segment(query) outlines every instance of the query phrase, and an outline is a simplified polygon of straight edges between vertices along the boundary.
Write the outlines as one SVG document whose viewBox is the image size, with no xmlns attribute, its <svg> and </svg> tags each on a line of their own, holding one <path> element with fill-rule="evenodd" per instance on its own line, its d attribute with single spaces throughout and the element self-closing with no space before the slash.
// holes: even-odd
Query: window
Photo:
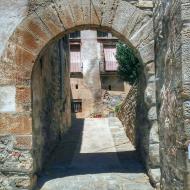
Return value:
<svg viewBox="0 0 190 190">
<path fill-rule="evenodd" d="M 113 46 L 106 45 L 105 47 L 104 45 L 104 49 L 105 63 L 105 71 L 117 71 L 118 64 L 115 56 L 116 54 L 116 48 L 117 47 Z"/>
<path fill-rule="evenodd" d="M 112 89 L 111 85 L 108 86 L 109 91 L 113 90 Z"/>
<path fill-rule="evenodd" d="M 72 113 L 77 113 L 82 112 L 82 100 L 80 99 L 74 99 L 76 100 L 72 100 L 72 106 L 71 104 L 72 109 Z"/>
<path fill-rule="evenodd" d="M 108 37 L 108 33 L 107 32 L 97 31 L 97 34 L 98 38 L 107 38 Z"/>
<path fill-rule="evenodd" d="M 78 89 L 78 84 L 77 85 L 76 83 L 75 88 Z"/>
<path fill-rule="evenodd" d="M 103 38 L 108 39 L 113 39 L 114 38 L 115 40 L 115 37 L 113 37 L 112 33 L 105 32 L 99 31 L 97 31 L 97 36 L 98 38 L 102 38 L 105 39 Z"/>
<path fill-rule="evenodd" d="M 80 38 L 80 31 L 75 31 L 77 32 L 70 33 L 69 37 L 72 39 L 75 38 Z"/>
<path fill-rule="evenodd" d="M 71 44 L 70 47 L 70 72 L 74 73 L 78 73 L 82 71 L 81 57 L 80 48 L 80 44 Z"/>
</svg>

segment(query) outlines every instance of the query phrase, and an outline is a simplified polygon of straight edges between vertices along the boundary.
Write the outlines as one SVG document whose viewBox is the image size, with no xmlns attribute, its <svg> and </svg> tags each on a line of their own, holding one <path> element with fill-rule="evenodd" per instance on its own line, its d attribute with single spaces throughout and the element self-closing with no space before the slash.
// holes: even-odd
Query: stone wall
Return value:
<svg viewBox="0 0 190 190">
<path fill-rule="evenodd" d="M 61 136 L 70 126 L 70 115 L 71 111 L 70 104 L 70 91 L 69 76 L 69 72 L 68 65 L 69 67 L 68 57 L 66 56 L 70 55 L 65 53 L 68 47 L 64 48 L 62 42 L 69 43 L 66 41 L 60 40 L 47 48 L 39 58 L 33 70 L 32 83 L 32 95 L 33 99 L 32 103 L 33 119 L 33 152 L 36 165 L 35 171 L 41 170 L 44 162 L 60 140 Z M 63 55 L 63 63 L 61 60 L 61 52 Z M 61 42 L 62 49 L 60 49 L 60 44 Z"/>
<path fill-rule="evenodd" d="M 160 165 L 159 148 L 158 125 L 155 119 L 150 120 L 150 113 L 153 115 L 154 111 L 151 113 L 151 111 L 147 112 L 147 107 L 143 100 L 144 95 L 143 97 L 144 91 L 142 90 L 143 82 L 138 85 L 133 85 L 130 90 L 127 96 L 119 108 L 117 115 L 120 120 L 125 128 L 126 133 L 128 137 L 139 153 L 141 157 L 141 161 L 144 163 L 148 173 L 151 181 L 155 186 L 159 187 L 160 177 L 160 168 L 159 170 Z"/>
<path fill-rule="evenodd" d="M 111 32 L 114 32 L 117 37 L 123 39 L 127 44 L 132 46 L 140 59 L 147 69 L 154 67 L 154 56 L 153 23 L 148 12 L 141 10 L 126 1 L 96 0 L 90 1 L 91 3 L 87 3 L 88 1 L 68 1 L 62 0 L 50 1 L 52 0 L 10 1 L 10 2 L 3 0 L 0 5 L 5 4 L 1 10 L 5 10 L 6 14 L 0 22 L 5 29 L 4 34 L 6 38 L 1 39 L 4 50 L 0 58 L 0 79 L 0 92 L 1 90 L 0 102 L 2 109 L 0 112 L 0 134 L 10 136 L 16 139 L 14 142 L 19 142 L 23 149 L 30 149 L 32 142 L 33 124 L 32 126 L 31 104 L 32 100 L 31 95 L 31 75 L 34 64 L 38 58 L 40 53 L 54 41 L 60 38 L 69 31 L 74 31 L 75 29 L 98 28 L 106 29 Z M 146 71 L 147 83 L 151 85 L 151 80 L 150 71 Z M 9 24 L 4 23 L 4 19 L 12 19 L 11 30 L 8 29 Z M 152 103 L 151 97 L 149 101 L 151 112 L 155 110 Z M 17 9 L 14 15 L 10 16 L 14 9 Z M 7 147 L 3 145 L 3 152 Z M 6 157 L 7 164 L 10 157 Z M 24 8 L 19 10 L 19 6 Z M 155 120 L 155 116 L 150 119 Z M 10 8 L 6 8 L 7 4 Z M 6 107 L 10 107 L 9 111 Z M 153 91 L 152 96 L 155 96 Z"/>
<path fill-rule="evenodd" d="M 19 106 L 20 110 L 26 109 L 24 116 L 22 113 L 22 118 L 23 126 L 19 126 L 19 134 L 21 129 L 22 129 L 25 135 L 3 135 L 0 136 L 0 189 L 30 189 L 33 185 L 35 183 L 36 175 L 43 167 L 45 162 L 49 157 L 50 154 L 55 147 L 62 136 L 70 126 L 70 109 L 70 93 L 68 59 L 68 41 L 65 39 L 62 44 L 62 48 L 60 52 L 60 41 L 53 44 L 41 54 L 33 70 L 32 81 L 32 121 L 27 119 L 31 113 L 31 102 L 27 98 L 28 93 L 22 93 L 17 99 Z M 4 114 L 2 119 L 2 114 L 1 116 L 0 126 L 2 127 L 10 121 L 10 129 L 14 130 L 20 122 L 18 119 L 18 114 L 15 114 L 15 119 L 9 119 L 9 114 Z M 29 128 L 33 122 L 32 132 L 32 136 L 26 133 L 24 128 Z M 61 58 L 60 56 L 62 50 L 64 61 L 61 63 Z M 61 73 L 61 64 L 63 68 Z M 20 99 L 23 103 L 19 103 Z M 22 90 L 21 86 L 19 90 Z"/>
<path fill-rule="evenodd" d="M 190 132 L 189 128 L 190 124 L 189 116 L 190 110 L 190 90 L 189 92 L 190 77 L 189 71 L 190 59 L 190 8 L 188 0 L 174 1 L 170 0 L 166 1 L 162 0 L 155 0 L 154 18 L 155 40 L 156 61 L 157 93 L 157 108 L 160 132 L 160 145 L 161 167 L 161 172 L 162 176 L 161 181 L 161 189 L 166 190 L 190 190 L 190 165 L 187 159 L 187 141 L 190 140 Z"/>
<path fill-rule="evenodd" d="M 136 127 L 136 123 L 135 123 L 137 115 L 136 117 L 137 96 L 137 89 L 138 89 L 136 85 L 135 85 L 133 86 L 132 86 L 127 96 L 123 102 L 119 107 L 119 111 L 117 113 L 117 117 L 119 118 L 123 125 L 125 129 L 125 131 L 128 137 L 134 146 L 136 147 L 137 145 L 136 132 L 137 134 Z"/>
</svg>

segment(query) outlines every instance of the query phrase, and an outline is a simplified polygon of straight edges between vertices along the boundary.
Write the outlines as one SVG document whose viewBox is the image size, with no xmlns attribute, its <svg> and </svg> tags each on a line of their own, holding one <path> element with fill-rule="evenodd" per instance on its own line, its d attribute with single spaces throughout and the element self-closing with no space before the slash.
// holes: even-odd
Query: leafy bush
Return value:
<svg viewBox="0 0 190 190">
<path fill-rule="evenodd" d="M 121 104 L 119 104 L 115 106 L 115 113 L 118 113 L 121 107 Z"/>
<path fill-rule="evenodd" d="M 140 63 L 138 59 L 134 54 L 132 49 L 130 48 L 125 44 L 121 42 L 119 42 L 116 47 L 116 58 L 118 62 L 119 66 L 118 67 L 118 73 L 120 77 L 122 80 L 127 82 L 131 85 L 132 85 L 137 82 L 139 77 L 140 71 Z"/>
</svg>

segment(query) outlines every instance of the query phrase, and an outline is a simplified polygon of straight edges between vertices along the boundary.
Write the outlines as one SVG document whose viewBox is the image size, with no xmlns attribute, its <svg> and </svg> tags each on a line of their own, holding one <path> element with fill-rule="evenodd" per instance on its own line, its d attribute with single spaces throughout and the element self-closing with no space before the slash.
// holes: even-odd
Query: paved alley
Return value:
<svg viewBox="0 0 190 190">
<path fill-rule="evenodd" d="M 42 172 L 40 177 L 39 177 L 37 190 L 45 190 L 153 190 L 151 185 L 142 165 L 139 161 L 135 151 L 129 140 L 126 136 L 123 128 L 120 122 L 117 118 L 111 118 L 95 119 L 90 118 L 83 120 L 75 120 L 72 127 L 65 136 L 61 144 L 56 149 L 48 163 L 47 162 L 46 170 Z"/>
</svg>

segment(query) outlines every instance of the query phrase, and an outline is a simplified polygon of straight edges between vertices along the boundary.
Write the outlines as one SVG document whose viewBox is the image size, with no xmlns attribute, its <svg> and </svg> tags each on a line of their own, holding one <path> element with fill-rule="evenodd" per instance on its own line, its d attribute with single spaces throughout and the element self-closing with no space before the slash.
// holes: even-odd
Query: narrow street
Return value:
<svg viewBox="0 0 190 190">
<path fill-rule="evenodd" d="M 144 172 L 144 169 L 142 165 L 139 161 L 135 151 L 129 140 L 126 136 L 123 128 L 120 122 L 117 118 L 113 118 L 93 119 L 89 118 L 84 120 L 75 120 L 72 127 L 65 136 L 62 142 L 52 155 L 52 157 L 49 161 L 46 167 L 46 170 L 41 173 L 38 182 L 38 189 L 45 190 L 153 190 L 150 184 L 147 176 Z"/>
</svg>

